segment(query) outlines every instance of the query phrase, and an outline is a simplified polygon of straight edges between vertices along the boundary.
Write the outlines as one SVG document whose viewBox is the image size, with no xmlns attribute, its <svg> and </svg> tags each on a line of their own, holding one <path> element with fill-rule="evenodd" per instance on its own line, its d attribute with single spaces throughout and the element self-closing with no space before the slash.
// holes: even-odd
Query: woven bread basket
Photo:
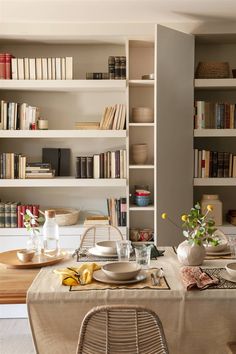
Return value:
<svg viewBox="0 0 236 354">
<path fill-rule="evenodd" d="M 230 70 L 229 63 L 227 62 L 199 62 L 196 70 L 195 77 L 201 79 L 220 78 L 229 78 L 230 76 Z"/>
<path fill-rule="evenodd" d="M 56 214 L 56 221 L 59 226 L 67 226 L 76 224 L 78 222 L 79 214 L 80 211 L 78 209 L 70 208 L 52 208 L 55 210 Z"/>
</svg>

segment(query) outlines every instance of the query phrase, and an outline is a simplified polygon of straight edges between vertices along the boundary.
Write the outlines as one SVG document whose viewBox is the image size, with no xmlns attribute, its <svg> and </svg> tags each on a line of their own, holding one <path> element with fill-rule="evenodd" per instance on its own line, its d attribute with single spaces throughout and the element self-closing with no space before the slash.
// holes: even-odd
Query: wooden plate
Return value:
<svg viewBox="0 0 236 354">
<path fill-rule="evenodd" d="M 57 263 L 63 260 L 66 254 L 67 253 L 63 252 L 59 256 L 51 257 L 43 255 L 37 256 L 37 255 L 33 257 L 33 259 L 29 262 L 24 263 L 19 260 L 17 256 L 17 251 L 19 251 L 19 249 L 15 250 L 12 250 L 0 253 L 0 263 L 6 265 L 8 269 L 9 268 L 19 268 L 24 269 L 35 268 L 52 265 Z"/>
</svg>

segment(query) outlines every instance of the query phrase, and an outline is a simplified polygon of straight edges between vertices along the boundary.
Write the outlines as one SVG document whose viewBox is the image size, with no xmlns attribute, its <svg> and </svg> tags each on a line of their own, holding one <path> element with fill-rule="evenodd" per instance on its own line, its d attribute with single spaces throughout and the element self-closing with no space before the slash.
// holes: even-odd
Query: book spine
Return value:
<svg viewBox="0 0 236 354">
<path fill-rule="evenodd" d="M 22 205 L 21 212 L 22 210 L 21 214 L 22 222 L 21 221 L 22 224 L 23 229 L 25 227 L 24 224 L 24 216 L 26 212 L 26 205 Z"/>
<path fill-rule="evenodd" d="M 12 55 L 8 53 L 5 53 L 5 75 L 7 80 L 11 79 L 11 65 Z"/>
<path fill-rule="evenodd" d="M 5 203 L 5 226 L 6 228 L 10 228 L 11 226 L 11 203 L 9 202 L 7 203 Z"/>
<path fill-rule="evenodd" d="M 93 158 L 93 178 L 98 179 L 100 178 L 100 156 L 98 155 L 94 155 Z"/>
<path fill-rule="evenodd" d="M 79 178 L 87 178 L 86 163 L 86 157 L 80 157 L 80 169 L 81 177 Z"/>
<path fill-rule="evenodd" d="M 120 206 L 121 208 L 121 203 L 120 199 L 117 199 L 117 224 L 118 226 L 122 226 L 121 223 L 121 211 Z"/>
<path fill-rule="evenodd" d="M 47 68 L 48 76 L 48 80 L 52 80 L 52 58 L 47 58 Z"/>
<path fill-rule="evenodd" d="M 11 203 L 11 228 L 16 228 L 17 226 L 17 204 L 19 203 Z"/>
<path fill-rule="evenodd" d="M 47 80 L 48 78 L 48 65 L 47 58 L 42 58 L 42 78 L 43 80 Z"/>
<path fill-rule="evenodd" d="M 230 177 L 229 174 L 229 166 L 230 160 L 229 162 L 230 158 L 230 153 L 226 152 L 224 152 L 223 155 L 223 177 L 226 178 Z"/>
<path fill-rule="evenodd" d="M 1 81 L 2 79 L 6 79 L 6 58 L 5 53 L 0 53 L 0 77 Z"/>
<path fill-rule="evenodd" d="M 52 58 L 52 80 L 55 80 L 56 78 L 56 58 Z"/>
<path fill-rule="evenodd" d="M 121 226 L 126 226 L 127 214 L 127 207 L 126 198 L 121 198 L 120 201 L 121 218 Z"/>
<path fill-rule="evenodd" d="M 120 71 L 121 79 L 126 79 L 126 58 L 125 56 L 121 56 L 120 59 Z"/>
<path fill-rule="evenodd" d="M 104 178 L 104 155 L 106 154 L 102 153 L 100 155 L 100 178 Z"/>
<path fill-rule="evenodd" d="M 35 59 L 36 63 L 36 79 L 38 80 L 42 80 L 42 60 L 41 58 L 37 58 Z"/>
<path fill-rule="evenodd" d="M 115 151 L 115 178 L 120 178 L 120 151 Z"/>
<path fill-rule="evenodd" d="M 5 226 L 5 204 L 2 202 L 0 202 L 0 228 L 4 228 Z"/>
<path fill-rule="evenodd" d="M 22 213 L 23 213 L 22 209 L 22 205 L 18 205 L 17 208 L 17 227 L 19 228 L 23 228 L 23 217 Z"/>
<path fill-rule="evenodd" d="M 61 70 L 61 58 L 56 58 L 55 61 L 55 71 L 56 75 L 55 79 L 57 80 L 61 80 L 62 79 Z"/>
<path fill-rule="evenodd" d="M 115 79 L 115 57 L 113 56 L 109 56 L 108 61 L 108 67 L 109 79 Z"/>
<path fill-rule="evenodd" d="M 18 79 L 20 80 L 24 80 L 24 63 L 23 58 L 17 58 L 17 63 L 18 75 Z"/>
<path fill-rule="evenodd" d="M 62 80 L 65 80 L 66 78 L 66 62 L 64 57 L 62 58 L 61 59 L 61 76 Z"/>
<path fill-rule="evenodd" d="M 121 79 L 121 71 L 120 62 L 120 58 L 121 57 L 117 56 L 115 58 L 115 79 Z"/>
<path fill-rule="evenodd" d="M 65 60 L 65 72 L 66 70 L 65 75 L 66 76 L 65 79 L 68 80 L 72 80 L 73 78 L 73 58 L 71 57 L 66 57 Z"/>
<path fill-rule="evenodd" d="M 87 178 L 93 178 L 93 157 L 86 157 L 86 172 Z"/>
<path fill-rule="evenodd" d="M 81 178 L 81 163 L 80 159 L 81 159 L 80 157 L 76 157 L 76 174 L 75 178 Z"/>
<path fill-rule="evenodd" d="M 218 152 L 218 163 L 217 176 L 218 178 L 222 178 L 223 176 L 224 159 L 224 153 L 222 152 Z"/>
<path fill-rule="evenodd" d="M 29 64 L 29 58 L 24 58 L 24 74 L 25 80 L 29 80 L 30 79 Z"/>
<path fill-rule="evenodd" d="M 212 153 L 212 177 L 217 177 L 218 165 L 218 152 L 214 151 Z"/>
<path fill-rule="evenodd" d="M 39 205 L 32 205 L 32 212 L 34 216 L 39 217 Z"/>
<path fill-rule="evenodd" d="M 18 75 L 17 64 L 17 60 L 16 58 L 12 58 L 11 61 L 11 76 L 13 80 L 18 80 Z"/>
</svg>

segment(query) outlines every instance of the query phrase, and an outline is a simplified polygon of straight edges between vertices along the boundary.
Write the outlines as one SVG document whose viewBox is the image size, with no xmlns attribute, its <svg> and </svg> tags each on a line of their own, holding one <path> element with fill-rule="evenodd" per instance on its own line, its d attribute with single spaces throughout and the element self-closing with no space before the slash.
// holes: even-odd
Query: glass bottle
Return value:
<svg viewBox="0 0 236 354">
<path fill-rule="evenodd" d="M 58 225 L 56 221 L 56 214 L 55 210 L 45 210 L 45 222 L 43 226 L 43 235 L 44 253 L 45 255 L 49 255 L 54 256 L 58 255 L 60 250 L 59 247 L 59 229 Z"/>
</svg>

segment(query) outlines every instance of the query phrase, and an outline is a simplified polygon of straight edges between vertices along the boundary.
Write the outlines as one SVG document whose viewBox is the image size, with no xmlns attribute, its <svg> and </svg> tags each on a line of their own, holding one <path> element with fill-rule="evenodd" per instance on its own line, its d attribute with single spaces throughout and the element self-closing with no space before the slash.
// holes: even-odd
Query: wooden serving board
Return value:
<svg viewBox="0 0 236 354">
<path fill-rule="evenodd" d="M 24 269 L 37 268 L 45 266 L 49 266 L 58 263 L 64 259 L 65 255 L 66 254 L 62 254 L 51 258 L 51 257 L 43 255 L 37 256 L 37 255 L 33 257 L 33 259 L 29 262 L 24 262 L 24 263 L 19 260 L 17 256 L 17 251 L 19 251 L 19 249 L 15 250 L 12 250 L 0 253 L 0 263 L 5 265 L 8 268 L 15 268 Z"/>
</svg>

